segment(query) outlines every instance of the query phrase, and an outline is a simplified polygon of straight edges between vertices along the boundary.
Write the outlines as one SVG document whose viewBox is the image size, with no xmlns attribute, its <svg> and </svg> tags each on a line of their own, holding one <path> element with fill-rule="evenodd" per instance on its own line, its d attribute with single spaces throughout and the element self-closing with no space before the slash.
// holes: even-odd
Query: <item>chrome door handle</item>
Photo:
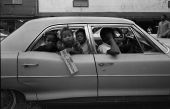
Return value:
<svg viewBox="0 0 170 109">
<path fill-rule="evenodd" d="M 107 66 L 114 65 L 114 63 L 98 63 L 98 64 L 100 67 Z"/>
<path fill-rule="evenodd" d="M 26 68 L 31 67 L 36 67 L 40 65 L 38 64 L 24 64 L 22 65 Z"/>
<path fill-rule="evenodd" d="M 104 63 L 99 63 L 98 65 L 102 67 L 103 65 L 104 67 Z"/>
</svg>

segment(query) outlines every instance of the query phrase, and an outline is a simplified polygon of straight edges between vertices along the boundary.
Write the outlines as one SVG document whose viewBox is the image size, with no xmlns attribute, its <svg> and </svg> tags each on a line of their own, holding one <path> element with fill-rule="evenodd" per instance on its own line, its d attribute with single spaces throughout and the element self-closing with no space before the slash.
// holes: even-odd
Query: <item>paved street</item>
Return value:
<svg viewBox="0 0 170 109">
<path fill-rule="evenodd" d="M 93 103 L 77 104 L 42 104 L 38 105 L 33 103 L 33 105 L 32 106 L 28 106 L 28 109 L 81 109 L 79 108 L 84 109 L 170 109 L 170 104 L 168 103 Z M 19 106 L 18 106 L 14 109 L 23 109 Z"/>
<path fill-rule="evenodd" d="M 143 104 L 139 103 L 125 104 L 120 104 L 104 103 L 95 103 L 93 104 L 86 104 L 72 105 L 74 104 L 66 105 L 59 105 L 55 107 L 54 105 L 54 107 L 50 106 L 48 106 L 48 104 L 46 109 L 54 109 L 58 108 L 63 109 L 81 109 L 79 108 L 84 109 L 114 109 L 112 108 L 117 109 L 170 109 L 170 104 L 168 107 L 168 104 L 164 103 L 156 103 L 158 104 L 153 103 L 147 104 L 148 103 Z"/>
</svg>

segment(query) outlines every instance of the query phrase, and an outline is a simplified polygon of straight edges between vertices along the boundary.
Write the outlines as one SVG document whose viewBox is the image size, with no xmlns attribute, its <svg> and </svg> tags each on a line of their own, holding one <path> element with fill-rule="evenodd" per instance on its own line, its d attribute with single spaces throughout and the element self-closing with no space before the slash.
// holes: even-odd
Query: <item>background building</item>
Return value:
<svg viewBox="0 0 170 109">
<path fill-rule="evenodd" d="M 56 16 L 100 16 L 117 17 L 121 17 L 130 19 L 134 21 L 139 25 L 145 29 L 146 30 L 150 25 L 153 29 L 153 32 L 156 32 L 156 25 L 157 27 L 159 21 L 162 14 L 166 14 L 170 19 L 170 0 L 1 0 L 0 3 L 1 9 L 1 13 L 0 13 L 2 21 L 1 22 L 1 26 L 8 25 L 8 28 L 9 32 L 10 32 L 18 27 L 24 22 L 30 19 L 37 18 L 37 17 Z"/>
<path fill-rule="evenodd" d="M 38 6 L 37 3 L 39 1 L 35 0 L 0 0 L 0 28 L 1 32 L 10 33 L 12 32 L 19 27 L 25 22 L 31 19 L 36 18 L 37 12 L 38 12 L 37 9 Z"/>
</svg>

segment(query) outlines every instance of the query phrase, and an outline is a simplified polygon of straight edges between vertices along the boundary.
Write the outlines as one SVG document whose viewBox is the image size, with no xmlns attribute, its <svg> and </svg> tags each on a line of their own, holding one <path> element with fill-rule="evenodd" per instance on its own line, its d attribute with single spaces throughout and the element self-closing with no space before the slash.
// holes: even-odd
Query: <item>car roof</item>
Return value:
<svg viewBox="0 0 170 109">
<path fill-rule="evenodd" d="M 61 24 L 68 23 L 89 23 L 87 24 L 92 23 L 124 23 L 133 24 L 134 22 L 130 20 L 122 18 L 110 17 L 93 17 L 77 16 L 72 17 L 66 16 L 68 17 L 49 17 L 36 19 L 29 21 L 34 23 L 37 22 L 35 23 L 42 22 L 54 23 L 55 22 L 56 24 L 60 24 L 63 23 Z"/>
<path fill-rule="evenodd" d="M 98 23 L 96 24 L 102 23 L 127 24 L 134 24 L 134 22 L 126 19 L 121 18 L 105 17 L 88 17 L 82 16 L 80 17 L 76 16 L 74 17 L 50 17 L 34 19 L 27 22 L 14 32 L 11 34 L 1 42 L 1 50 L 4 51 L 25 51 L 28 47 L 42 31 L 46 28 L 53 25 L 62 24 L 70 24 L 74 23 L 89 24 L 93 24 Z"/>
</svg>

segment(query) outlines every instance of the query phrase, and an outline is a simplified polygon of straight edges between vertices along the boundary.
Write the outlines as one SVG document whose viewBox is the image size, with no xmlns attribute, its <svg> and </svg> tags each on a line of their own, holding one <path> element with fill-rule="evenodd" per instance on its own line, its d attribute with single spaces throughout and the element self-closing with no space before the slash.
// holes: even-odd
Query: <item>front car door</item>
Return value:
<svg viewBox="0 0 170 109">
<path fill-rule="evenodd" d="M 46 52 L 34 51 L 34 47 L 35 48 L 40 45 L 43 44 L 43 37 L 46 32 L 52 31 L 56 33 L 58 36 L 58 32 L 64 27 L 66 27 L 66 25 L 56 25 L 48 28 L 41 33 L 36 40 L 35 40 L 27 51 L 19 53 L 18 62 L 18 75 L 19 81 L 26 85 L 28 85 L 35 89 L 39 101 L 40 100 L 59 99 L 64 98 L 85 97 L 96 97 L 97 95 L 97 77 L 95 65 L 93 56 L 91 53 L 87 54 L 79 54 L 71 55 L 72 58 L 74 62 L 78 69 L 78 71 L 76 74 L 72 75 L 69 70 L 62 58 L 60 54 L 57 52 Z M 72 24 L 68 25 L 73 31 L 76 31 L 76 29 L 81 28 L 85 29 L 88 43 L 89 45 L 89 34 L 87 31 L 87 25 L 85 24 Z M 89 49 L 90 51 L 90 46 Z"/>
<path fill-rule="evenodd" d="M 89 26 L 91 34 L 92 34 L 92 41 L 95 46 L 96 54 L 94 54 L 94 57 L 96 62 L 98 77 L 98 93 L 99 97 L 116 96 L 130 96 L 153 95 L 170 95 L 170 71 L 169 67 L 170 63 L 170 57 L 165 53 L 154 43 L 148 38 L 146 38 L 146 35 L 142 33 L 139 29 L 134 26 L 130 25 L 116 24 L 109 24 L 111 25 L 105 24 L 97 24 L 99 25 L 94 24 Z M 120 49 L 121 53 L 115 56 L 112 56 L 108 54 L 99 54 L 97 48 L 102 42 L 101 43 L 100 36 L 100 30 L 104 27 L 108 27 L 113 29 L 114 33 L 118 34 L 117 35 L 117 39 L 115 39 L 119 47 L 120 48 L 122 41 L 126 42 L 122 44 L 128 43 L 132 43 L 132 46 L 129 48 L 124 48 L 130 50 L 126 50 Z M 130 32 L 126 35 L 128 36 L 122 36 L 124 35 L 122 31 L 121 30 L 126 29 Z M 116 30 L 120 30 L 121 31 L 114 31 Z M 128 42 L 127 42 L 124 40 L 128 40 Z"/>
</svg>

